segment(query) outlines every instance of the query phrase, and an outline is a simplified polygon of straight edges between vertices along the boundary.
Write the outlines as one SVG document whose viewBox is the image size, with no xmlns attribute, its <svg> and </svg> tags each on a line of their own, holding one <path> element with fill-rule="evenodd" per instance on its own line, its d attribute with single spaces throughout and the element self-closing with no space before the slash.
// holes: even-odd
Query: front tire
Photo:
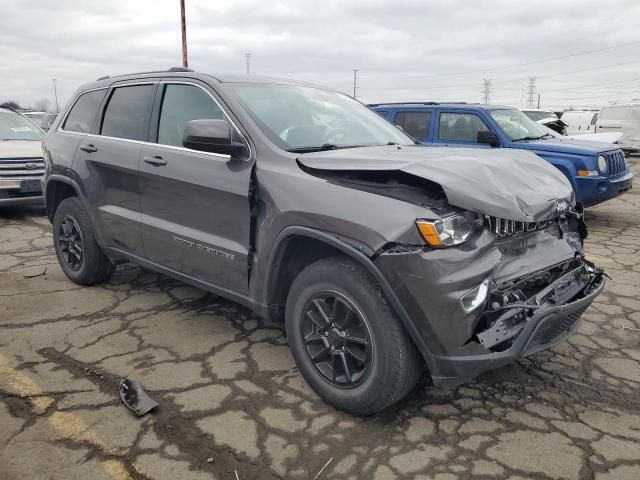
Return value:
<svg viewBox="0 0 640 480">
<path fill-rule="evenodd" d="M 53 223 L 53 233 L 55 250 L 60 266 L 69 279 L 78 284 L 86 286 L 105 281 L 114 269 L 113 265 L 100 248 L 95 238 L 89 218 L 80 199 L 76 197 L 71 197 L 63 200 L 56 210 Z"/>
<path fill-rule="evenodd" d="M 323 400 L 339 409 L 358 415 L 372 415 L 401 400 L 415 385 L 424 369 L 420 356 L 401 323 L 387 303 L 379 286 L 363 268 L 346 257 L 332 257 L 317 261 L 305 268 L 294 280 L 287 299 L 285 321 L 289 345 L 296 364 L 306 381 Z"/>
</svg>

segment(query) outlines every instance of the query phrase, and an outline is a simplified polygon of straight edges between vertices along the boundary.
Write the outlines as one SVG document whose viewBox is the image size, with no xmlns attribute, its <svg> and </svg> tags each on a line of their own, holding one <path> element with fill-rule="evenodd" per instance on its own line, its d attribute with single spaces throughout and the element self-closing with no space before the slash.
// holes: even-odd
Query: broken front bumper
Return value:
<svg viewBox="0 0 640 480">
<path fill-rule="evenodd" d="M 552 347 L 564 341 L 580 327 L 582 315 L 595 298 L 600 294 L 604 287 L 604 279 L 598 272 L 591 272 L 593 280 L 582 295 L 573 301 L 559 305 L 539 307 L 532 316 L 523 323 L 517 334 L 512 337 L 510 346 L 506 350 L 483 354 L 459 356 L 430 355 L 427 359 L 434 384 L 446 388 L 451 388 L 473 378 L 482 373 L 505 365 L 517 359 Z"/>
</svg>

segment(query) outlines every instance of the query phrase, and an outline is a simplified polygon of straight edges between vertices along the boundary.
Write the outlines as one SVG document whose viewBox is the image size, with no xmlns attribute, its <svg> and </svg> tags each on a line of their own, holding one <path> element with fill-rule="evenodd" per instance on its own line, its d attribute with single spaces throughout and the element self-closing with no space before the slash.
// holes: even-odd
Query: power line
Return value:
<svg viewBox="0 0 640 480">
<path fill-rule="evenodd" d="M 599 66 L 550 74 L 537 75 L 536 78 L 548 78 L 567 75 L 589 71 L 598 70 L 632 64 L 640 63 L 636 60 L 613 64 L 601 65 Z M 424 85 L 417 87 L 401 88 L 405 90 L 412 90 L 416 88 L 431 89 L 469 88 L 475 87 L 477 86 L 473 84 L 450 84 L 446 85 L 436 85 L 432 86 L 428 85 Z M 522 82 L 523 78 L 517 78 L 513 79 L 509 79 L 503 80 L 497 79 L 498 85 L 518 82 Z M 367 87 L 366 90 L 388 90 L 390 87 Z M 493 82 L 497 80 L 492 77 Z M 400 89 L 394 88 L 394 90 L 402 90 Z"/>
<path fill-rule="evenodd" d="M 554 91 L 572 91 L 578 89 L 583 89 L 602 86 L 607 86 L 633 82 L 640 81 L 640 78 L 635 78 L 633 79 L 613 82 L 609 82 L 593 84 L 580 86 L 554 89 Z"/>
<path fill-rule="evenodd" d="M 590 54 L 636 44 L 640 43 L 640 41 L 633 41 L 625 43 L 575 53 L 554 57 L 515 64 L 484 69 L 464 71 L 440 73 L 427 75 L 417 75 L 416 78 L 425 78 L 446 76 L 459 75 L 464 75 L 472 73 L 477 73 L 492 72 L 496 70 L 500 70 L 532 65 L 552 61 Z"/>
</svg>

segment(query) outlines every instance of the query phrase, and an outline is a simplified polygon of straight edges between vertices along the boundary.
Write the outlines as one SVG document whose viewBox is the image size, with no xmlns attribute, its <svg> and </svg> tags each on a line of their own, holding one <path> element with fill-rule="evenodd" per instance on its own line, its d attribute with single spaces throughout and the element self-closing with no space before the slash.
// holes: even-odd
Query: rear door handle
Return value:
<svg viewBox="0 0 640 480">
<path fill-rule="evenodd" d="M 98 149 L 92 144 L 87 144 L 89 145 L 81 145 L 79 148 L 84 151 L 88 153 L 92 153 L 97 152 Z"/>
<path fill-rule="evenodd" d="M 167 164 L 167 161 L 165 160 L 160 156 L 144 156 L 143 159 L 144 162 L 155 166 L 162 166 Z"/>
</svg>

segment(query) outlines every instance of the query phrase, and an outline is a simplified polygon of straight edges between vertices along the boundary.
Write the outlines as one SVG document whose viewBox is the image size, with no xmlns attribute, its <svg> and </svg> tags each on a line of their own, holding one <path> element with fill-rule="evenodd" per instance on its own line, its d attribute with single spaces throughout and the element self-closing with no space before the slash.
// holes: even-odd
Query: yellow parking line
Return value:
<svg viewBox="0 0 640 480">
<path fill-rule="evenodd" d="M 71 440 L 89 443 L 95 446 L 105 453 L 111 455 L 116 455 L 116 450 L 101 440 L 78 414 L 63 412 L 54 412 L 48 418 L 50 425 L 64 437 Z M 0 377 L 5 377 L 9 386 L 19 395 L 27 399 L 32 405 L 37 414 L 42 414 L 55 400 L 46 395 L 35 381 L 24 373 L 11 368 L 9 360 L 0 353 Z M 125 467 L 124 463 L 118 460 L 107 460 L 100 463 L 103 469 L 113 480 L 132 480 Z"/>
</svg>

